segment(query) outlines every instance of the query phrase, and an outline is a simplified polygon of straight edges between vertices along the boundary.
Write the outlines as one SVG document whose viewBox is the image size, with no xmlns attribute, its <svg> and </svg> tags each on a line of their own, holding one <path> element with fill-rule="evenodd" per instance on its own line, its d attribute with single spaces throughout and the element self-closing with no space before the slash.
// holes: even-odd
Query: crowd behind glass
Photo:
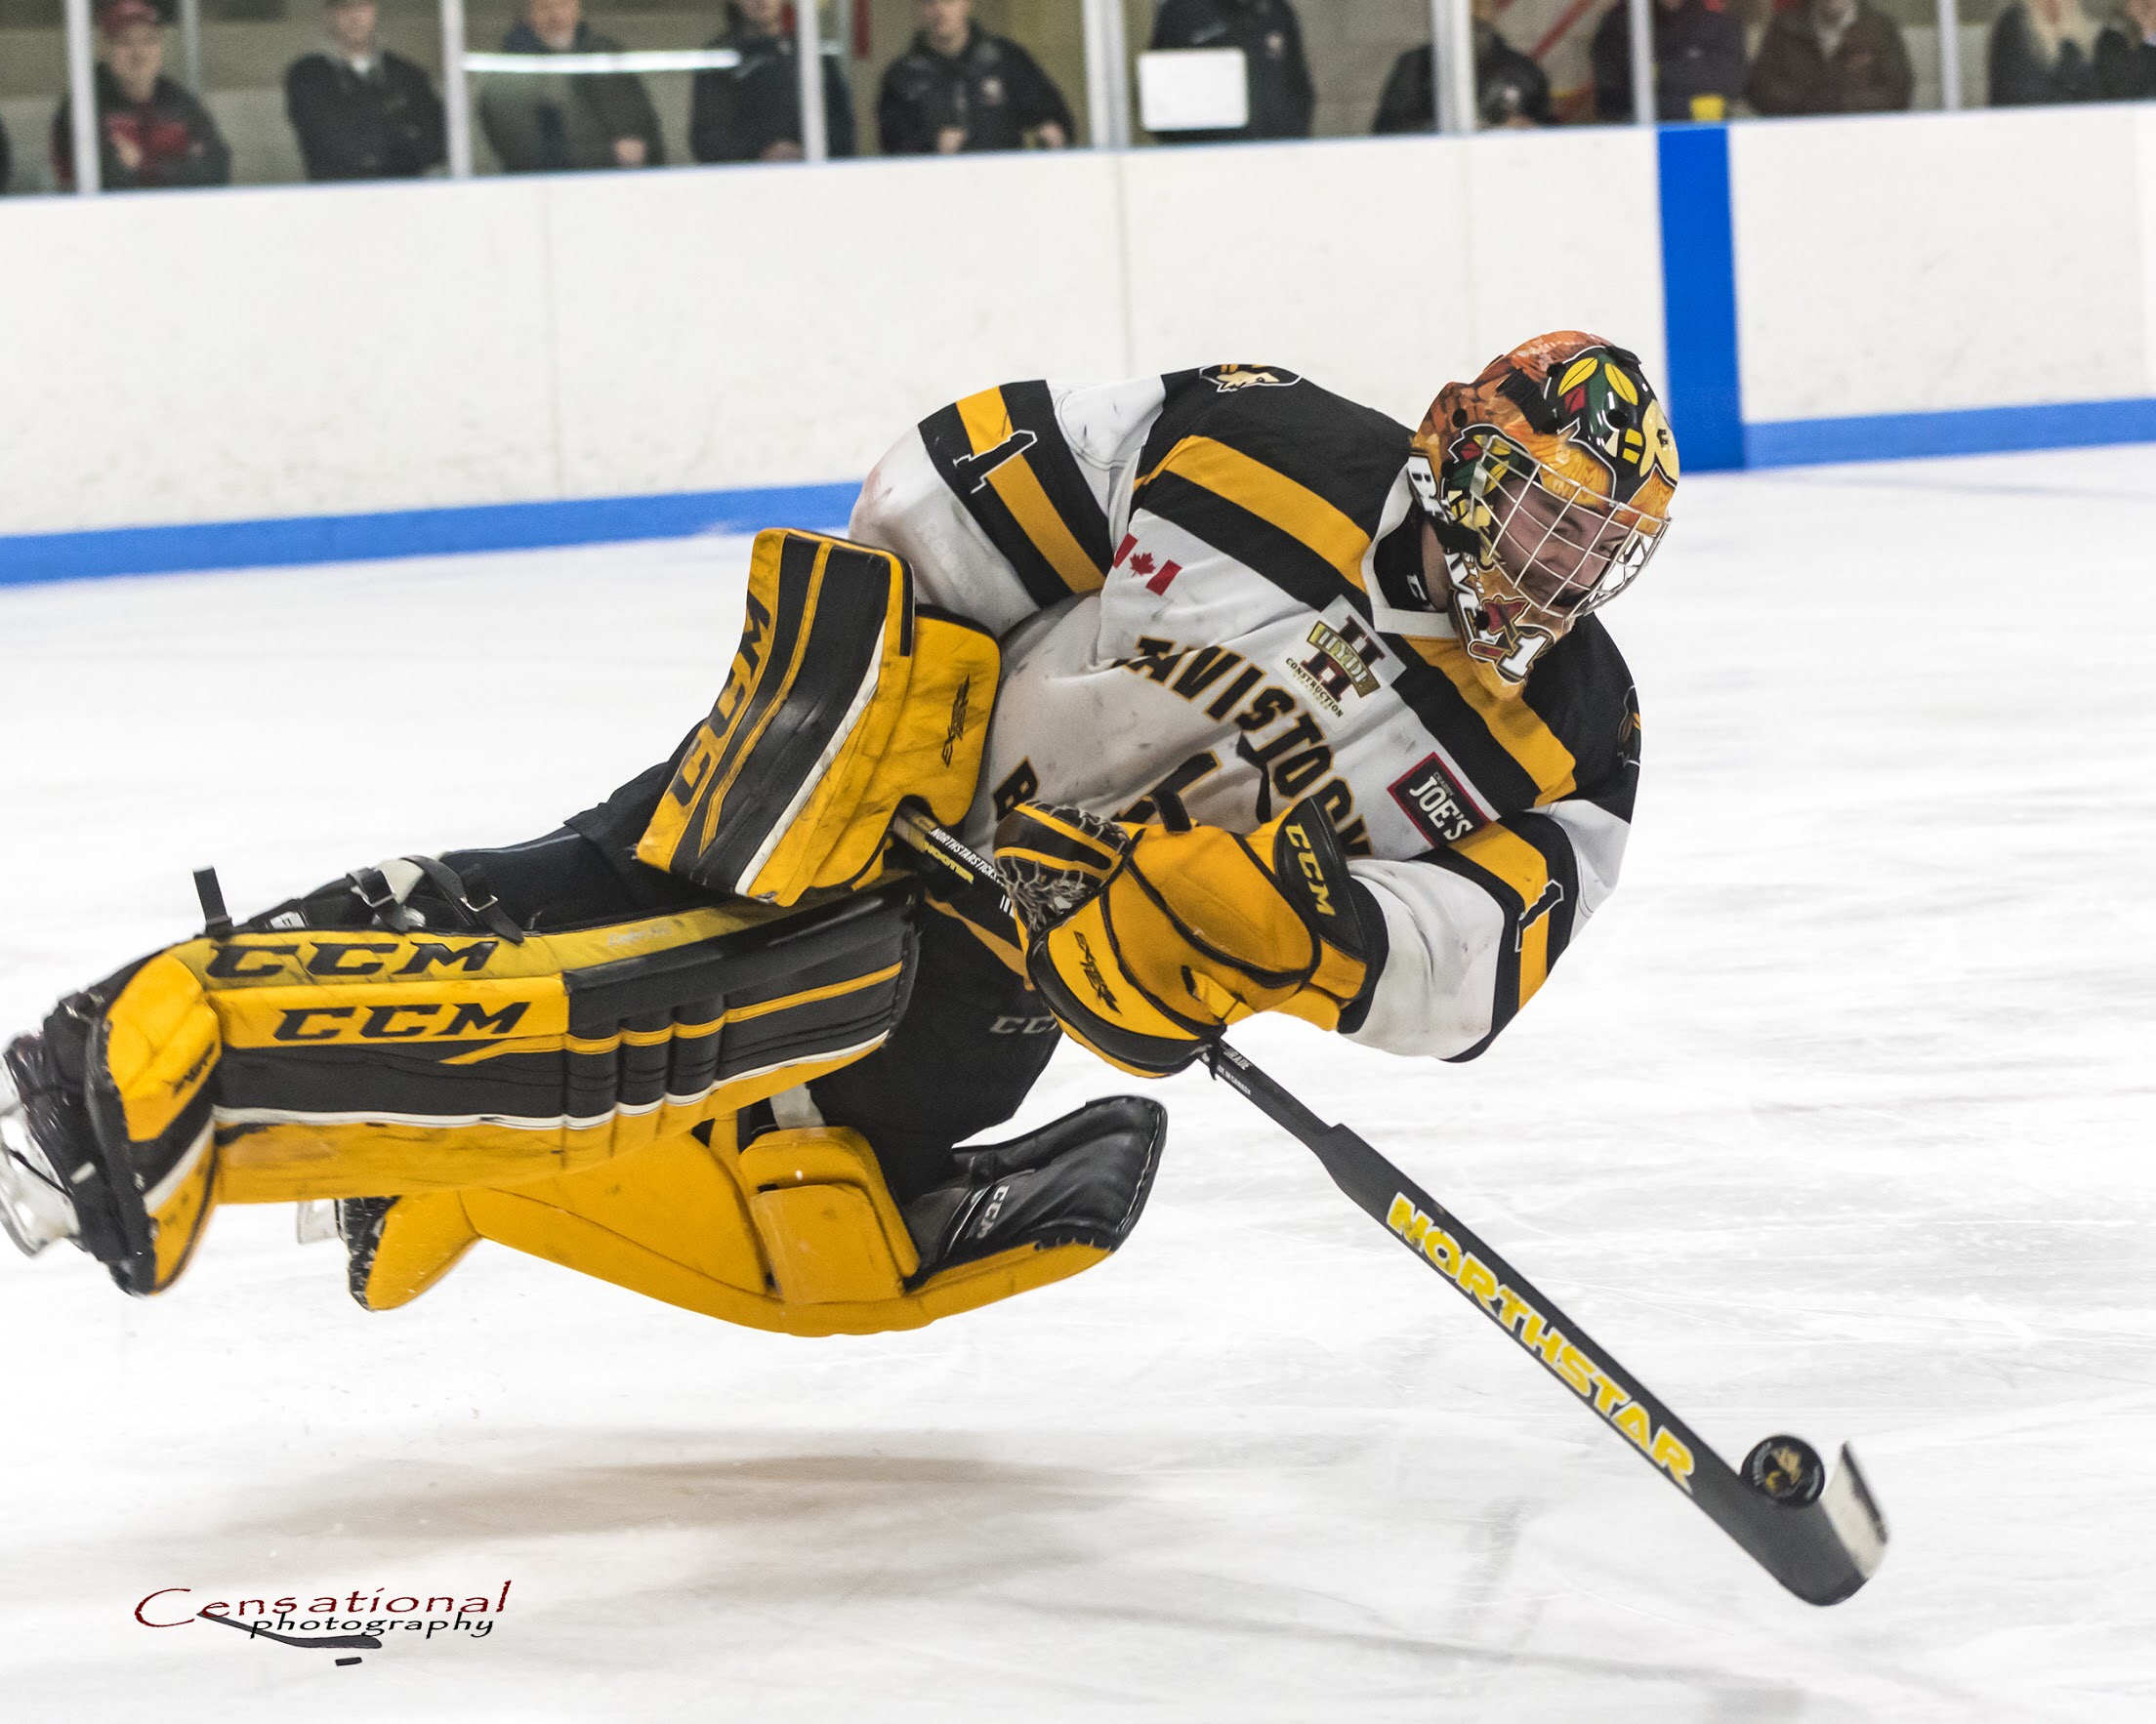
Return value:
<svg viewBox="0 0 2156 1724">
<path fill-rule="evenodd" d="M 1872 0 L 1652 0 L 1653 100 L 1663 121 L 1899 110 L 1911 107 L 1917 81 L 1904 29 Z M 869 91 L 853 89 L 845 54 L 827 50 L 821 69 L 829 154 L 924 154 L 1069 147 L 1082 137 L 1067 96 L 1024 43 L 983 28 L 971 0 L 915 0 L 914 33 Z M 422 176 L 445 161 L 444 108 L 435 81 L 421 64 L 382 46 L 378 0 L 325 0 L 319 44 L 283 73 L 283 107 L 309 179 L 356 180 Z M 112 191 L 228 184 L 233 157 L 208 106 L 167 65 L 174 0 L 103 0 L 97 11 L 95 86 L 102 186 Z M 2156 0 L 2010 0 L 1988 25 L 1984 88 L 1993 105 L 2156 98 Z M 661 124 L 644 80 L 630 70 L 592 75 L 480 78 L 474 114 L 499 167 L 508 172 L 651 168 L 668 159 Z M 689 156 L 702 163 L 799 160 L 803 154 L 802 89 L 790 0 L 726 0 L 720 31 L 706 45 L 734 59 L 694 73 L 686 134 Z M 1307 10 L 1352 0 L 1162 0 L 1153 10 L 1149 48 L 1238 48 L 1247 59 L 1248 123 L 1239 129 L 1163 134 L 1157 143 L 1309 137 L 1317 99 L 1298 5 Z M 1518 43 L 1507 38 L 1504 0 L 1472 0 L 1478 124 L 1523 127 L 1634 119 L 1630 16 L 1624 4 L 1610 5 L 1591 30 L 1585 87 L 1555 93 L 1541 58 L 1554 34 Z M 519 0 L 520 15 L 499 44 L 506 56 L 610 55 L 623 46 L 583 17 L 583 0 Z M 1403 49 L 1370 101 L 1372 132 L 1430 131 L 1436 108 L 1432 53 L 1428 41 Z M 35 187 L 30 151 L 47 154 L 54 189 L 73 186 L 71 116 L 62 97 L 44 139 L 13 143 L 0 128 L 0 189 Z"/>
</svg>

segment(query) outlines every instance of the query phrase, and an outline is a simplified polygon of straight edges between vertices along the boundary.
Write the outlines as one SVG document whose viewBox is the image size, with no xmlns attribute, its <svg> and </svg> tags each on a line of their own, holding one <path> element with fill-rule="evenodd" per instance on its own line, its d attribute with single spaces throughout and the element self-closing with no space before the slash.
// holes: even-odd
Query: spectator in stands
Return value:
<svg viewBox="0 0 2156 1724">
<path fill-rule="evenodd" d="M 1238 130 L 1179 132 L 1163 135 L 1162 142 L 1192 143 L 1309 137 L 1315 105 L 1315 90 L 1306 60 L 1299 20 L 1290 0 L 1162 0 L 1150 41 L 1151 49 L 1235 48 L 1243 51 L 1247 63 L 1249 121 Z"/>
<path fill-rule="evenodd" d="M 1899 27 L 1866 0 L 1799 0 L 1799 4 L 1771 16 L 1744 90 L 1753 108 L 1764 116 L 1902 110 L 1911 105 L 1914 82 L 1913 70 Z"/>
<path fill-rule="evenodd" d="M 609 73 L 495 75 L 482 88 L 478 111 L 488 140 L 507 172 L 537 172 L 654 166 L 664 159 L 658 119 L 642 80 L 632 73 Z M 506 34 L 501 51 L 513 54 L 607 54 L 623 52 L 620 42 L 592 29 L 581 18 L 581 0 L 523 0 L 522 20 Z"/>
<path fill-rule="evenodd" d="M 1496 0 L 1472 0 L 1478 118 L 1480 126 L 1521 128 L 1556 124 L 1548 78 L 1534 60 L 1511 45 L 1495 27 Z M 1389 75 L 1372 128 L 1378 135 L 1434 130 L 1435 112 L 1432 50 L 1427 45 L 1401 53 Z"/>
<path fill-rule="evenodd" d="M 741 56 L 736 67 L 702 71 L 694 78 L 689 139 L 691 154 L 698 162 L 795 161 L 803 159 L 803 130 L 795 40 L 783 18 L 784 0 L 729 0 L 728 28 L 706 45 Z M 855 153 L 854 118 L 848 84 L 835 56 L 825 56 L 823 70 L 827 143 L 832 157 L 850 157 Z"/>
<path fill-rule="evenodd" d="M 2094 63 L 2096 87 L 2101 100 L 2156 100 L 2156 0 L 2126 0 L 2124 16 L 2105 28 L 2097 40 Z"/>
<path fill-rule="evenodd" d="M 986 33 L 972 19 L 972 0 L 918 0 L 919 30 L 908 49 L 886 71 L 879 96 L 878 116 L 882 150 L 892 155 L 1012 150 L 1033 142 L 1044 148 L 1063 148 L 1071 142 L 1075 125 L 1064 98 L 1026 50 L 1014 41 Z"/>
<path fill-rule="evenodd" d="M 324 16 L 328 40 L 324 51 L 303 56 L 289 67 L 285 80 L 287 115 L 298 139 L 309 178 L 314 182 L 414 177 L 444 160 L 443 107 L 424 70 L 412 62 L 381 48 L 377 37 L 378 0 L 326 0 Z"/>
<path fill-rule="evenodd" d="M 1989 98 L 1992 105 L 2039 104 L 2083 102 L 2096 99 L 2093 54 L 2097 29 L 2079 0 L 2016 0 L 1998 16 L 1989 38 Z"/>
<path fill-rule="evenodd" d="M 104 50 L 94 74 L 100 135 L 100 185 L 112 191 L 222 185 L 229 183 L 230 153 L 210 113 L 193 95 L 162 74 L 164 47 L 162 22 L 150 0 L 107 0 L 97 16 Z M 64 190 L 75 184 L 70 98 L 61 101 L 52 125 L 51 144 L 56 182 Z"/>
<path fill-rule="evenodd" d="M 1725 0 L 1656 0 L 1652 19 L 1657 117 L 1664 122 L 1722 120 L 1744 90 L 1746 54 L 1744 26 Z M 1606 122 L 1624 122 L 1635 118 L 1628 7 L 1619 3 L 1608 9 L 1590 45 L 1596 118 Z"/>
</svg>

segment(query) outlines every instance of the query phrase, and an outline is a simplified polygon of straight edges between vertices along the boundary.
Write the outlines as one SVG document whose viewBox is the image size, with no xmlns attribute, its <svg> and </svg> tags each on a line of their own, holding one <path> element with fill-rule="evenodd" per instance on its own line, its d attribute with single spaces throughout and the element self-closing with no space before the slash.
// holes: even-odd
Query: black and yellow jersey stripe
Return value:
<svg viewBox="0 0 2156 1724">
<path fill-rule="evenodd" d="M 1010 564 L 1035 603 L 1042 607 L 1101 587 L 1112 555 L 1107 514 L 1084 476 L 1059 426 L 1047 383 L 1034 381 L 1002 385 L 963 398 L 923 420 L 919 431 L 939 475 Z"/>
<path fill-rule="evenodd" d="M 1318 611 L 1345 595 L 1367 615 L 1363 566 L 1409 454 L 1409 429 L 1302 380 L 1290 388 L 1259 387 L 1223 393 L 1205 373 L 1192 371 L 1165 377 L 1166 398 L 1140 459 L 1132 505 L 1181 526 Z"/>
</svg>

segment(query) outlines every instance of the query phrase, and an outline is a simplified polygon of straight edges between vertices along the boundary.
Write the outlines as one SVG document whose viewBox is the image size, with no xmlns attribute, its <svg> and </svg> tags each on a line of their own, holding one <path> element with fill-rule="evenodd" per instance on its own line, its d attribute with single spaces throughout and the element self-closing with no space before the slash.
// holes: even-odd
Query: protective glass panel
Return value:
<svg viewBox="0 0 2156 1724">
<path fill-rule="evenodd" d="M 150 190 L 302 179 L 297 145 L 284 116 L 282 81 L 286 65 L 320 37 L 321 12 L 304 0 L 93 0 L 100 185 L 106 190 Z M 13 148 L 12 189 L 72 188 L 75 173 L 64 30 L 59 0 L 0 0 L 0 115 Z"/>
<path fill-rule="evenodd" d="M 102 185 L 108 191 L 415 175 L 441 161 L 438 25 L 430 0 L 105 0 L 94 7 Z M 72 140 L 47 97 L 19 128 L 11 104 L 0 103 L 16 146 L 16 185 L 72 184 Z M 66 87 L 64 37 L 54 1 L 50 36 L 54 96 Z M 4 0 L 26 13 L 35 0 Z"/>
<path fill-rule="evenodd" d="M 235 183 L 405 179 L 442 170 L 445 149 L 439 17 L 434 0 L 198 0 L 205 12 L 201 50 L 206 102 L 231 143 Z"/>
<path fill-rule="evenodd" d="M 1633 117 L 1624 7 L 1604 0 L 1472 0 L 1478 122 L 1482 129 L 1545 124 L 1628 123 Z M 1548 103 L 1538 110 L 1537 97 Z"/>
<path fill-rule="evenodd" d="M 1714 122 L 1739 117 L 1748 111 L 1744 97 L 1752 41 L 1751 18 L 1764 19 L 1767 0 L 1650 0 L 1651 85 L 1654 116 L 1664 123 Z M 1585 116 L 1605 124 L 1632 122 L 1637 112 L 1633 66 L 1633 16 L 1625 0 L 1585 8 L 1575 33 L 1584 63 Z"/>
<path fill-rule="evenodd" d="M 1748 55 L 1743 113 L 1774 117 L 1938 108 L 1941 104 L 1940 37 L 1935 0 L 1793 0 L 1770 8 L 1761 0 L 1748 0 L 1743 12 Z"/>
<path fill-rule="evenodd" d="M 102 186 L 108 191 L 414 175 L 441 161 L 438 25 L 433 0 L 106 0 L 94 8 Z M 0 113 L 12 149 L 11 190 L 21 192 L 73 185 L 72 129 L 59 108 L 68 81 L 61 0 L 0 0 Z"/>
<path fill-rule="evenodd" d="M 802 160 L 807 148 L 794 10 L 782 0 L 735 0 L 719 14 L 702 0 L 475 0 L 468 8 L 465 67 L 472 110 L 475 172 L 647 171 L 671 164 Z M 827 151 L 839 157 L 855 152 L 853 99 L 847 73 L 846 45 L 828 4 L 817 15 Z"/>
<path fill-rule="evenodd" d="M 1436 131 L 1441 107 L 1430 0 L 1124 0 L 1127 35 L 1134 68 L 1134 142 L 1214 142 Z M 1593 118 L 1587 49 L 1606 0 L 1472 0 L 1475 127 L 1534 128 Z M 1244 120 L 1232 125 L 1146 100 L 1148 92 L 1213 86 L 1211 60 L 1233 55 L 1241 60 Z"/>
<path fill-rule="evenodd" d="M 23 195 L 51 191 L 55 185 L 49 139 L 56 106 L 67 86 L 65 45 L 60 0 L 0 0 L 0 194 Z"/>
<path fill-rule="evenodd" d="M 1091 143 L 1083 0 L 856 0 L 855 39 L 861 59 L 860 96 L 866 147 L 888 154 L 966 153 L 1066 146 Z"/>
<path fill-rule="evenodd" d="M 2091 101 L 2145 100 L 2156 96 L 2156 0 L 1966 0 L 1959 7 L 1963 104 L 1968 107 L 2051 104 Z"/>
</svg>

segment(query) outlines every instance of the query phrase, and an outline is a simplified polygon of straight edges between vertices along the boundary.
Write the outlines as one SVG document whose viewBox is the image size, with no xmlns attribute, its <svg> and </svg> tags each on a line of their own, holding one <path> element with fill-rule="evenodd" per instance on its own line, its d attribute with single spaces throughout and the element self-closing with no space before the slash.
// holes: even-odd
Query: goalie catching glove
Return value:
<svg viewBox="0 0 2156 1724">
<path fill-rule="evenodd" d="M 1358 1025 L 1386 951 L 1383 913 L 1349 875 L 1332 827 L 1315 800 L 1306 800 L 1246 837 L 1209 826 L 1178 830 L 1114 823 L 1069 808 L 1023 804 L 998 826 L 995 856 L 1025 928 L 1028 975 L 1068 1033 L 1110 1063 L 1140 1075 L 1165 1075 L 1183 1068 L 1231 1025 L 1258 1012 L 1282 1009 L 1329 1030 Z"/>
</svg>

